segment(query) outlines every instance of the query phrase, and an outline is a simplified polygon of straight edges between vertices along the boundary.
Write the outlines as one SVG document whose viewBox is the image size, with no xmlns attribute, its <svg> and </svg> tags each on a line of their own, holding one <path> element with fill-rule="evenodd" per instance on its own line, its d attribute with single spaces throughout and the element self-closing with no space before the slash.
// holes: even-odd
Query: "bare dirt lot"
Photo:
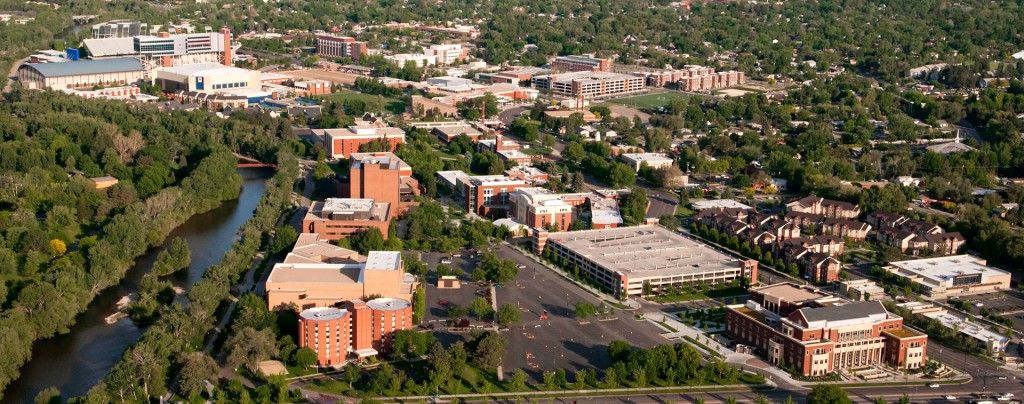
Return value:
<svg viewBox="0 0 1024 404">
<path fill-rule="evenodd" d="M 287 74 L 299 78 L 314 80 L 325 80 L 337 84 L 352 85 L 358 77 L 364 77 L 356 74 L 346 73 L 316 69 L 312 69 L 310 70 L 299 70 L 283 71 L 278 73 Z"/>
</svg>

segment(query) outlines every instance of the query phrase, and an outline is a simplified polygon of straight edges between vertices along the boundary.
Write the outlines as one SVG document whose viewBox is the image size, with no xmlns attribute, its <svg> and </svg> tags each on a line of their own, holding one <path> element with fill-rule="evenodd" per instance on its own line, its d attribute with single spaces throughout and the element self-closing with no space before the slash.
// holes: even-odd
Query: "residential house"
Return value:
<svg viewBox="0 0 1024 404">
<path fill-rule="evenodd" d="M 858 205 L 847 202 L 838 201 L 821 198 L 811 195 L 786 204 L 787 211 L 816 214 L 822 215 L 832 218 L 840 218 L 853 219 L 860 215 L 860 209 Z"/>
</svg>

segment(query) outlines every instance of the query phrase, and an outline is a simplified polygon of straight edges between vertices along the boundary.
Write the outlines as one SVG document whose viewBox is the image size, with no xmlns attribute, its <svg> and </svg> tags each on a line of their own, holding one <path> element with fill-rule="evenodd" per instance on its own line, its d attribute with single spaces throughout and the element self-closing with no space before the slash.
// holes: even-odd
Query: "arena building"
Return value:
<svg viewBox="0 0 1024 404">
<path fill-rule="evenodd" d="M 225 28 L 217 32 L 178 34 L 163 32 L 156 35 L 137 35 L 125 37 L 111 37 L 99 39 L 87 39 L 83 42 L 92 59 L 100 59 L 124 57 L 131 57 L 141 61 L 148 71 L 159 68 L 202 63 L 214 63 L 232 67 L 234 47 L 239 46 L 233 43 L 231 31 Z"/>
<path fill-rule="evenodd" d="M 140 82 L 145 77 L 145 69 L 139 61 L 133 58 L 117 58 L 113 59 L 72 61 L 57 63 L 29 63 L 21 65 L 18 69 L 17 74 L 18 79 L 26 89 L 43 89 L 47 88 L 57 90 L 83 88 L 91 88 L 97 86 L 123 86 Z"/>
</svg>

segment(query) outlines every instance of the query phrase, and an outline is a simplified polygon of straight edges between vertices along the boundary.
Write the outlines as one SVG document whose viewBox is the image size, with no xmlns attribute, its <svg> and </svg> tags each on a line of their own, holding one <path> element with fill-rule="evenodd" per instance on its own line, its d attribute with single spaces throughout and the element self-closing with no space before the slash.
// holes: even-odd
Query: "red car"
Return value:
<svg viewBox="0 0 1024 404">
<path fill-rule="evenodd" d="M 439 303 L 442 306 L 446 306 L 450 303 L 446 300 L 440 300 Z"/>
</svg>

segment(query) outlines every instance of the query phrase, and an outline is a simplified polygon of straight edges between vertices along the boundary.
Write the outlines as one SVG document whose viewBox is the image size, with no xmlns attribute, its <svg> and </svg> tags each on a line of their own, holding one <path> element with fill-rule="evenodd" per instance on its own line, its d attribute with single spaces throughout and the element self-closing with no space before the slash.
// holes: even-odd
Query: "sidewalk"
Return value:
<svg viewBox="0 0 1024 404">
<path fill-rule="evenodd" d="M 751 390 L 758 388 L 773 388 L 770 383 L 760 384 L 706 385 L 702 386 L 658 387 L 634 388 L 598 389 L 570 390 L 534 391 L 524 392 L 458 394 L 453 395 L 423 396 L 377 397 L 376 399 L 384 401 L 398 401 L 403 402 L 433 400 L 430 402 L 447 401 L 460 401 L 457 399 L 468 399 L 532 397 L 536 396 L 545 397 L 567 397 L 593 395 L 607 395 L 612 396 L 617 395 L 612 393 L 624 393 L 619 395 L 645 395 L 653 393 L 702 392 L 711 390 L 716 391 L 728 391 Z"/>
<path fill-rule="evenodd" d="M 507 245 L 523 254 L 525 256 L 546 267 L 573 284 L 597 296 L 601 299 L 607 301 L 628 306 L 631 311 L 642 309 L 642 305 L 633 299 L 628 299 L 623 301 L 613 296 L 607 294 L 596 288 L 581 283 L 575 280 L 566 272 L 560 268 L 547 262 L 540 257 L 534 254 L 506 241 L 502 241 L 503 244 Z"/>
</svg>

